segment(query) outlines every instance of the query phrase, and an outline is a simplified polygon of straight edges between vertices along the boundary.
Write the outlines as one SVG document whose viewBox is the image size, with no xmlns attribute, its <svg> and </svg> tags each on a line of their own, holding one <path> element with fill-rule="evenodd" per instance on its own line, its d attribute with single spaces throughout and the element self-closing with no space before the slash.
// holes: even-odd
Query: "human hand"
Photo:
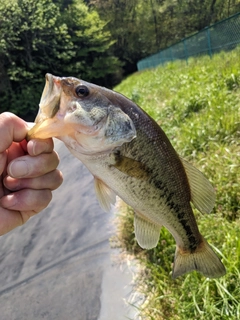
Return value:
<svg viewBox="0 0 240 320">
<path fill-rule="evenodd" d="M 52 196 L 52 191 L 60 186 L 62 182 L 62 175 L 60 171 L 56 169 L 59 162 L 58 154 L 53 150 L 53 143 L 52 139 L 40 140 L 32 140 L 28 142 L 25 139 L 27 133 L 30 128 L 29 124 L 13 114 L 7 112 L 0 114 L 0 236 L 23 224 L 32 216 L 44 209 L 50 203 Z"/>
</svg>

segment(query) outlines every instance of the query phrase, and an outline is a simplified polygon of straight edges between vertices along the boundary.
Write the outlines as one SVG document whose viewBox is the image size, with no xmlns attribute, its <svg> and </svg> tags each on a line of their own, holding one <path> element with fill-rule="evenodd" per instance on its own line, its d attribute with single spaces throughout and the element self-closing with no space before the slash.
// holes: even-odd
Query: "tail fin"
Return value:
<svg viewBox="0 0 240 320">
<path fill-rule="evenodd" d="M 175 257 L 174 261 L 173 272 L 172 277 L 175 278 L 186 273 L 191 271 L 196 270 L 200 272 L 205 276 L 209 278 L 217 278 L 225 275 L 226 271 L 224 266 L 218 257 L 210 246 L 204 238 L 203 241 L 199 246 L 193 253 L 191 252 L 183 251 L 178 247 L 176 247 Z"/>
</svg>

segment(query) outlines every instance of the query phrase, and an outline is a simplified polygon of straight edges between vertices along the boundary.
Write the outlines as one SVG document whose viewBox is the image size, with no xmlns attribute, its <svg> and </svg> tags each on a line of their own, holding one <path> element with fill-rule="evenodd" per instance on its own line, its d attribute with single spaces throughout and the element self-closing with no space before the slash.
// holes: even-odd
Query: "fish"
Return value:
<svg viewBox="0 0 240 320">
<path fill-rule="evenodd" d="M 28 132 L 27 139 L 43 139 L 54 137 L 62 140 L 71 153 L 85 165 L 94 177 L 94 186 L 100 206 L 106 211 L 110 211 L 118 196 L 134 210 L 134 227 L 136 240 L 142 249 L 150 249 L 156 247 L 159 241 L 161 227 L 164 226 L 174 237 L 176 245 L 172 274 L 173 279 L 195 270 L 209 278 L 217 278 L 222 276 L 227 272 L 220 259 L 200 232 L 192 208 L 191 203 L 202 213 L 211 213 L 215 203 L 215 191 L 208 179 L 197 169 L 179 156 L 161 127 L 139 106 L 123 95 L 114 91 L 74 77 L 62 77 L 46 74 L 46 80 L 34 126 Z"/>
</svg>

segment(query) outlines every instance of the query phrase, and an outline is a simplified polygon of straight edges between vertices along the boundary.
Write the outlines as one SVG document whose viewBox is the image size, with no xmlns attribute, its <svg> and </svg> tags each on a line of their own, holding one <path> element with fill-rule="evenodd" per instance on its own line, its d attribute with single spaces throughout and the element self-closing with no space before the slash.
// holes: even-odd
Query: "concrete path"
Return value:
<svg viewBox="0 0 240 320">
<path fill-rule="evenodd" d="M 109 247 L 109 239 L 115 230 L 112 222 L 113 214 L 103 212 L 99 206 L 94 193 L 93 178 L 81 163 L 71 155 L 61 142 L 56 141 L 56 149 L 61 157 L 60 167 L 64 175 L 64 183 L 54 194 L 52 202 L 43 212 L 32 218 L 23 226 L 0 238 L 0 320 L 36 320 L 40 319 L 55 320 L 114 320 L 137 319 L 136 310 L 127 303 L 132 293 L 132 271 L 124 261 L 120 266 L 113 263 L 114 257 L 117 253 Z"/>
</svg>

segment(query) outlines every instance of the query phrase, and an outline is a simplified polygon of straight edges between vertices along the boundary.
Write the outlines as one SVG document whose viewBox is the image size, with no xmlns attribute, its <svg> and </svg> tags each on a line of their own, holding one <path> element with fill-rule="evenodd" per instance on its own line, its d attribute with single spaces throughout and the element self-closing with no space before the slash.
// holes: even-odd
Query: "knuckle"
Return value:
<svg viewBox="0 0 240 320">
<path fill-rule="evenodd" d="M 1 114 L 1 122 L 5 123 L 6 122 L 8 123 L 10 121 L 17 116 L 15 116 L 15 115 L 9 112 L 4 112 L 2 113 Z"/>
<path fill-rule="evenodd" d="M 52 194 L 51 190 L 47 189 L 39 191 L 41 192 L 41 196 L 42 200 L 40 204 L 38 201 L 39 208 L 37 209 L 39 210 L 38 212 L 42 210 L 47 207 L 50 202 L 52 199 Z"/>
<path fill-rule="evenodd" d="M 54 158 L 56 162 L 57 167 L 58 165 L 60 161 L 60 160 L 59 156 L 57 152 L 53 151 Z"/>
<path fill-rule="evenodd" d="M 56 169 L 55 171 L 54 169 L 53 176 L 50 180 L 51 180 L 52 184 L 51 190 L 55 190 L 56 189 L 62 184 L 63 180 L 63 176 L 61 171 Z"/>
</svg>

